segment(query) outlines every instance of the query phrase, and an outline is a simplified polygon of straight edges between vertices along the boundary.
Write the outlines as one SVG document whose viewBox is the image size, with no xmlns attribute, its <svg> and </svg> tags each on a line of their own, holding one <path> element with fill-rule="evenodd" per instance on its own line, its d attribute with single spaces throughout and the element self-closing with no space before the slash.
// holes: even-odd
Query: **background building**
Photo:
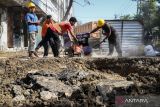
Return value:
<svg viewBox="0 0 160 107">
<path fill-rule="evenodd" d="M 31 1 L 36 4 L 37 8 L 36 9 L 36 13 L 40 19 L 40 17 L 42 17 L 46 16 L 48 14 L 52 15 L 53 19 L 58 22 L 61 21 L 66 11 L 68 4 L 69 4 L 69 0 L 0 0 L 0 50 L 6 50 L 23 49 L 26 47 L 28 47 L 28 37 L 26 24 L 24 18 L 24 17 L 28 10 L 26 7 L 26 3 L 30 1 Z M 69 17 L 73 15 L 73 7 L 70 12 Z M 40 35 L 41 30 L 40 28 L 39 35 Z"/>
</svg>

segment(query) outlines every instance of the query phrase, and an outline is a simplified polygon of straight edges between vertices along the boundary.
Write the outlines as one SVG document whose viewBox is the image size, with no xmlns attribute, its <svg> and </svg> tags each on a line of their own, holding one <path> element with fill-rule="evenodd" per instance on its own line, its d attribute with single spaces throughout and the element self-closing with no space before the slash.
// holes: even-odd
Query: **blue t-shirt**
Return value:
<svg viewBox="0 0 160 107">
<path fill-rule="evenodd" d="M 37 32 L 38 30 L 38 26 L 34 24 L 30 24 L 28 23 L 29 21 L 36 22 L 38 21 L 38 18 L 35 13 L 27 13 L 25 17 L 26 23 L 27 21 L 28 28 L 28 32 Z"/>
</svg>

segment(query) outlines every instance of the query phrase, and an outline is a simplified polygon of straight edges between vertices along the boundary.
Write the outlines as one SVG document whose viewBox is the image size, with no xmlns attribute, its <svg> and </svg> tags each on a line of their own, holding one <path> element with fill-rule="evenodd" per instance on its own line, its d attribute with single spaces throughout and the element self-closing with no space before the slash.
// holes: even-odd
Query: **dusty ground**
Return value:
<svg viewBox="0 0 160 107">
<path fill-rule="evenodd" d="M 27 52 L 25 51 L 20 51 L 18 52 L 0 52 L 0 58 L 5 58 L 14 57 L 23 56 L 27 55 Z"/>
<path fill-rule="evenodd" d="M 160 58 L 84 58 L 48 58 L 28 59 L 26 56 L 27 53 L 20 53 L 20 55 L 11 54 L 10 58 L 1 58 L 0 61 L 0 106 L 10 106 L 23 107 L 34 106 L 41 107 L 39 106 L 64 107 L 95 107 L 114 106 L 114 97 L 118 95 L 145 95 L 149 94 L 158 95 L 160 94 L 160 83 L 159 85 L 160 77 Z M 5 53 L 3 57 L 5 57 Z"/>
</svg>

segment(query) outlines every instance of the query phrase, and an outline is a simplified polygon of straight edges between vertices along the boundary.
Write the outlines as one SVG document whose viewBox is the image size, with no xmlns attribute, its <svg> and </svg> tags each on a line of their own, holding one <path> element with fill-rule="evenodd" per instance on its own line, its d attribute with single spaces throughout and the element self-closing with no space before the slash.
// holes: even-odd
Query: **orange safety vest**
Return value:
<svg viewBox="0 0 160 107">
<path fill-rule="evenodd" d="M 54 27 L 50 29 L 55 29 L 56 32 L 60 34 L 62 33 L 62 30 L 59 24 L 60 23 L 54 23 L 52 27 Z"/>
<path fill-rule="evenodd" d="M 54 31 L 60 34 L 67 32 L 67 31 L 72 29 L 72 27 L 70 23 L 68 22 L 55 23 L 53 22 L 47 23 L 47 21 L 45 21 L 42 28 L 42 37 L 45 37 L 47 30 L 49 27 Z"/>
<path fill-rule="evenodd" d="M 68 30 L 72 30 L 72 27 L 70 23 L 68 22 L 60 22 L 59 25 L 61 29 L 61 32 L 64 33 L 70 31 Z"/>
<path fill-rule="evenodd" d="M 70 23 L 68 22 L 62 22 L 58 23 L 54 23 L 52 27 L 51 26 L 51 30 L 53 26 L 53 30 L 54 28 L 56 32 L 62 34 L 69 31 L 70 30 L 72 30 L 72 27 Z"/>
<path fill-rule="evenodd" d="M 43 23 L 42 30 L 42 37 L 46 37 L 45 36 L 47 32 L 47 30 L 50 26 L 51 30 L 53 27 L 52 27 L 54 23 L 53 21 L 49 23 L 46 21 Z"/>
</svg>

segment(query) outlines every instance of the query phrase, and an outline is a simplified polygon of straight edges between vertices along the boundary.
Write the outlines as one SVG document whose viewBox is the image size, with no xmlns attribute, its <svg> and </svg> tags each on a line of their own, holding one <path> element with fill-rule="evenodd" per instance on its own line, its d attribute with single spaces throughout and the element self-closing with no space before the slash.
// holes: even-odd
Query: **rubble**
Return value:
<svg viewBox="0 0 160 107">
<path fill-rule="evenodd" d="M 22 90 L 21 86 L 17 85 L 14 85 L 13 87 L 13 91 L 15 96 L 20 95 L 22 94 Z"/>
<path fill-rule="evenodd" d="M 48 91 L 43 91 L 41 92 L 40 93 L 40 98 L 45 101 L 52 99 L 56 99 L 59 98 L 55 95 L 57 94 L 54 94 L 52 91 L 52 93 Z"/>
<path fill-rule="evenodd" d="M 25 97 L 22 95 L 17 95 L 17 96 L 13 98 L 13 102 L 18 102 L 25 101 Z"/>
<path fill-rule="evenodd" d="M 86 59 L 78 58 L 80 59 L 74 58 L 44 59 L 24 60 L 20 60 L 17 58 L 13 58 L 0 61 L 0 72 L 4 72 L 0 76 L 1 80 L 0 91 L 0 105 L 4 106 L 31 107 L 36 106 L 40 107 L 47 106 L 55 107 L 59 106 L 66 107 L 99 107 L 114 106 L 115 102 L 114 100 L 115 96 L 120 95 L 142 95 L 153 94 L 160 95 L 160 87 L 159 82 L 160 78 L 160 74 L 159 70 L 160 66 L 160 58 L 113 58 L 115 59 L 99 58 Z"/>
</svg>

